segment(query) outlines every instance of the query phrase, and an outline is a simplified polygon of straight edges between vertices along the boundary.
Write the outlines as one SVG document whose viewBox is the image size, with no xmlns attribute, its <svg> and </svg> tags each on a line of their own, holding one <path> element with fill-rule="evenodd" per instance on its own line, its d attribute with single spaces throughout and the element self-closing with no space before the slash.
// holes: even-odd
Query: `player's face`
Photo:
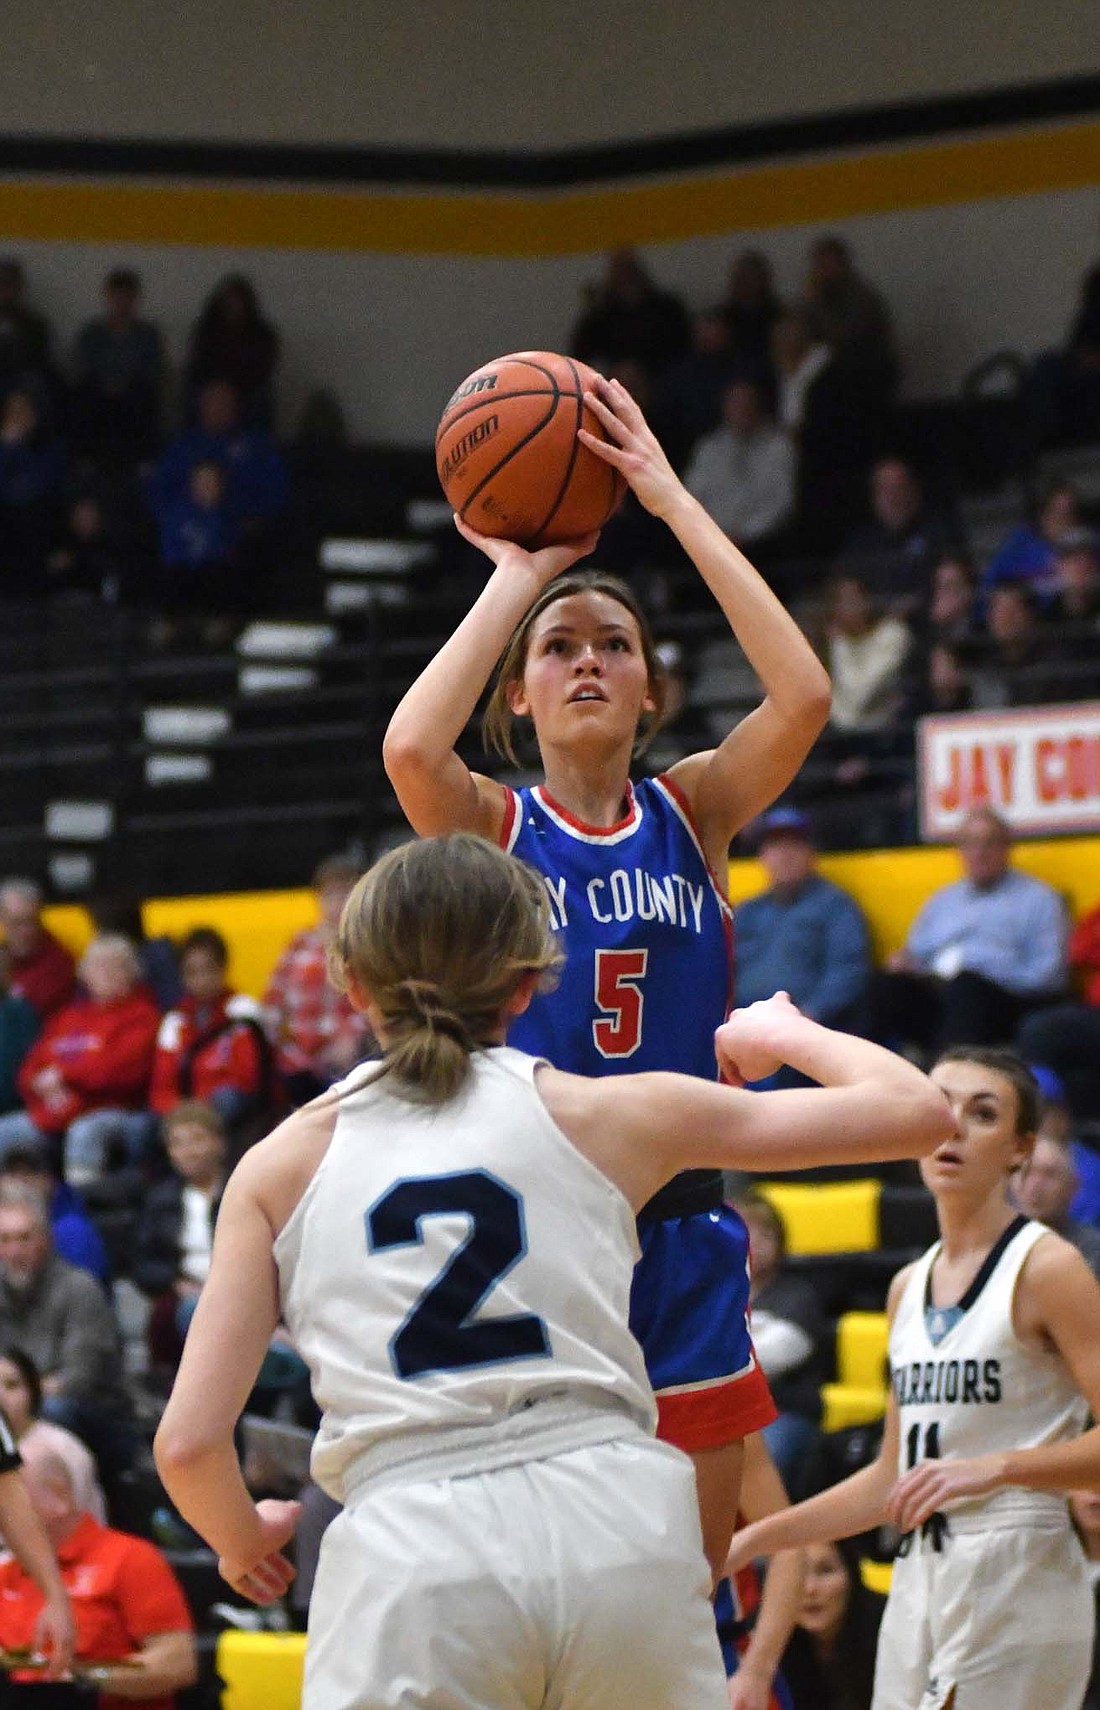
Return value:
<svg viewBox="0 0 1100 1710">
<path fill-rule="evenodd" d="M 997 1189 L 1028 1155 L 1031 1138 L 1017 1134 L 1017 1092 L 1011 1081 L 999 1072 L 964 1060 L 937 1064 L 929 1077 L 944 1091 L 955 1119 L 956 1132 L 933 1153 L 920 1162 L 921 1174 L 930 1191 L 937 1195 L 958 1192 L 979 1198 Z"/>
<path fill-rule="evenodd" d="M 833 1544 L 814 1544 L 805 1551 L 805 1574 L 802 1605 L 798 1625 L 815 1637 L 827 1639 L 835 1635 L 842 1623 L 850 1591 L 849 1573 L 842 1557 Z"/>
<path fill-rule="evenodd" d="M 538 737 L 568 743 L 598 731 L 602 736 L 633 736 L 643 711 L 654 710 L 640 631 L 632 614 L 610 595 L 595 590 L 562 597 L 540 613 L 532 628 L 521 682 L 514 686 L 510 698 L 513 713 L 532 717 Z"/>
</svg>

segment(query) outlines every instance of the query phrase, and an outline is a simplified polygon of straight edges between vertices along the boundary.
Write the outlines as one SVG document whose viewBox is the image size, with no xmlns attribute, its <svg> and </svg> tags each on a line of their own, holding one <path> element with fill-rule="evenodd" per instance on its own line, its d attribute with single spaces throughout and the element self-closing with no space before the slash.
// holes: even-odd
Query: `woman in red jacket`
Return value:
<svg viewBox="0 0 1100 1710">
<path fill-rule="evenodd" d="M 228 949 L 220 933 L 209 927 L 198 927 L 188 934 L 179 949 L 179 967 L 185 995 L 163 1018 L 157 1040 L 150 1099 L 151 1107 L 163 1117 L 182 1100 L 200 1100 L 215 1107 L 230 1133 L 247 1118 L 274 1105 L 272 1051 L 263 1029 L 261 1007 L 251 999 L 235 992 L 227 985 Z"/>
<path fill-rule="evenodd" d="M 135 947 L 122 935 L 102 935 L 90 944 L 77 971 L 87 995 L 65 1006 L 52 1017 L 22 1063 L 17 1084 L 26 1109 L 0 1119 L 0 1157 L 14 1145 L 62 1143 L 65 1179 L 76 1186 L 98 1179 L 106 1170 L 111 1142 L 120 1138 L 131 1160 L 140 1162 L 156 1128 L 146 1108 L 159 1016 L 155 1002 L 141 982 L 141 969 Z"/>
</svg>

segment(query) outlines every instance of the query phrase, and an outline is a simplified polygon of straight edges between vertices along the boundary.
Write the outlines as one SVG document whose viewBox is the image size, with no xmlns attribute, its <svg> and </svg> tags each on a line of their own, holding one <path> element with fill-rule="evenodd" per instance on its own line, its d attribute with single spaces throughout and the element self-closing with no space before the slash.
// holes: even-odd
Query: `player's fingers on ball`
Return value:
<svg viewBox="0 0 1100 1710">
<path fill-rule="evenodd" d="M 586 402 L 607 429 L 621 438 L 627 437 L 629 430 L 619 414 L 594 392 L 588 389 L 584 395 Z"/>
<path fill-rule="evenodd" d="M 620 447 L 614 445 L 582 427 L 577 430 L 577 437 L 585 446 L 606 462 L 627 471 L 626 459 L 628 454 Z"/>
</svg>

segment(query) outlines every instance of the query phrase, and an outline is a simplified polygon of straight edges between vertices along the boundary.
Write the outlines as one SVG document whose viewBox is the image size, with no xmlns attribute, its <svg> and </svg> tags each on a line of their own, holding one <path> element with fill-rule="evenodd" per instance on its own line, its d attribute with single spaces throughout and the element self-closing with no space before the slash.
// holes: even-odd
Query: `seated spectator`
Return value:
<svg viewBox="0 0 1100 1710">
<path fill-rule="evenodd" d="M 34 1507 L 55 1548 L 75 1616 L 77 1661 L 103 1710 L 175 1710 L 175 1694 L 195 1684 L 197 1661 L 192 1621 L 184 1593 L 166 1559 L 152 1542 L 105 1526 L 78 1505 L 66 1463 L 53 1452 L 35 1446 L 25 1456 L 24 1478 Z M 0 1563 L 0 1645 L 9 1650 L 29 1647 L 42 1604 L 42 1593 L 15 1562 Z M 15 1673 L 16 1687 L 39 1677 Z M 30 1685 L 28 1703 L 33 1704 L 39 1688 Z"/>
<path fill-rule="evenodd" d="M 912 648 L 912 636 L 908 626 L 897 617 L 876 614 L 867 586 L 857 574 L 840 574 L 831 583 L 827 615 L 827 664 L 833 687 L 831 722 L 834 729 L 845 732 L 865 732 L 884 728 L 895 721 L 904 700 L 904 668 Z"/>
<path fill-rule="evenodd" d="M 276 1049 L 276 1061 L 296 1102 L 304 1102 L 347 1073 L 374 1045 L 364 1018 L 356 1012 L 345 994 L 336 990 L 328 978 L 328 953 L 344 905 L 362 871 L 358 863 L 340 855 L 321 862 L 311 878 L 320 916 L 318 924 L 295 935 L 276 966 L 262 1002 Z"/>
<path fill-rule="evenodd" d="M 261 313 L 255 288 L 245 275 L 233 274 L 225 276 L 210 294 L 191 333 L 184 376 L 189 392 L 197 398 L 211 381 L 227 382 L 240 401 L 241 420 L 248 427 L 271 428 L 274 414 L 273 381 L 279 358 L 279 336 Z"/>
<path fill-rule="evenodd" d="M 570 353 L 605 373 L 626 358 L 641 362 L 653 379 L 690 348 L 690 319 L 682 302 L 671 293 L 660 290 L 643 267 L 634 249 L 625 246 L 608 254 L 604 279 L 589 291 L 588 303 L 570 335 Z"/>
<path fill-rule="evenodd" d="M 655 429 L 667 456 L 677 469 L 682 469 L 698 440 L 718 427 L 722 418 L 722 401 L 726 388 L 738 374 L 726 322 L 718 310 L 708 310 L 693 318 L 691 350 L 668 365 L 653 388 L 652 401 L 659 428 Z M 623 377 L 620 364 L 617 377 L 638 397 L 629 381 Z"/>
<path fill-rule="evenodd" d="M 123 557 L 109 527 L 101 501 L 94 493 L 84 493 L 74 499 L 68 509 L 60 536 L 45 561 L 50 594 L 73 595 L 114 604 L 120 599 L 126 579 Z"/>
<path fill-rule="evenodd" d="M 7 944 L 0 943 L 0 1115 L 16 1110 L 21 1104 L 17 1084 L 18 1071 L 39 1030 L 39 1017 L 27 1000 L 12 991 L 12 956 Z"/>
<path fill-rule="evenodd" d="M 730 353 L 737 375 L 759 387 L 766 398 L 774 400 L 776 380 L 772 343 L 773 329 L 782 312 L 782 303 L 776 288 L 771 263 L 762 250 L 749 249 L 739 252 L 730 266 L 726 294 L 717 308 L 728 330 Z"/>
<path fill-rule="evenodd" d="M 87 1272 L 65 1262 L 53 1251 L 48 1214 L 40 1196 L 24 1186 L 8 1186 L 0 1202 L 0 1346 L 17 1346 L 33 1360 L 42 1378 L 42 1417 L 77 1434 L 95 1455 L 104 1484 L 131 1466 L 137 1445 L 129 1399 L 124 1385 L 118 1324 L 104 1290 Z"/>
<path fill-rule="evenodd" d="M 800 1620 L 780 1664 L 792 1695 L 793 1710 L 871 1710 L 878 1633 L 886 1600 L 868 1589 L 862 1581 L 858 1553 L 850 1539 L 835 1543 L 814 1544 L 806 1547 L 804 1588 Z"/>
<path fill-rule="evenodd" d="M 1029 1158 L 1018 1174 L 1013 1186 L 1013 1199 L 1023 1214 L 1045 1224 L 1077 1248 L 1095 1273 L 1100 1277 L 1100 1230 L 1071 1218 L 1070 1209 L 1080 1187 L 1080 1180 L 1068 1143 L 1037 1136 Z"/>
<path fill-rule="evenodd" d="M 30 878 L 13 877 L 0 881 L 0 923 L 11 959 L 10 992 L 28 1001 L 42 1020 L 47 1020 L 75 995 L 76 967 L 71 953 L 46 927 L 42 918 L 43 896 L 41 887 Z"/>
<path fill-rule="evenodd" d="M 87 907 L 97 935 L 124 935 L 135 949 L 140 963 L 142 981 L 147 986 L 161 1010 L 167 1010 L 177 1003 L 182 993 L 178 955 L 173 940 L 166 933 L 149 937 L 145 931 L 142 902 L 139 894 L 126 887 L 98 889 L 88 900 Z"/>
<path fill-rule="evenodd" d="M 10 1185 L 19 1184 L 39 1194 L 47 1208 L 54 1250 L 62 1260 L 88 1272 L 106 1287 L 111 1281 L 110 1261 L 101 1234 L 78 1193 L 60 1178 L 51 1159 L 38 1149 L 31 1147 L 13 1147 L 0 1159 L 0 1196 Z"/>
<path fill-rule="evenodd" d="M 1100 265 L 1093 267 L 1083 279 L 1078 307 L 1065 345 L 1062 350 L 1046 352 L 1036 362 L 1032 380 L 1032 408 L 1041 444 L 1083 443 L 1100 438 Z"/>
<path fill-rule="evenodd" d="M 697 443 L 683 479 L 688 490 L 699 500 L 731 540 L 753 553 L 774 545 L 793 512 L 795 497 L 795 455 L 787 437 L 769 418 L 760 389 L 747 381 L 733 381 L 723 394 L 723 425 Z"/>
<path fill-rule="evenodd" d="M 13 386 L 31 381 L 40 389 L 50 374 L 50 331 L 46 318 L 28 305 L 25 274 L 21 263 L 15 257 L 0 258 L 0 396 Z"/>
<path fill-rule="evenodd" d="M 960 647 L 937 641 L 929 650 L 925 667 L 924 681 L 916 692 L 913 708 L 914 716 L 955 713 L 972 710 L 973 704 L 973 689 Z"/>
<path fill-rule="evenodd" d="M 227 509 L 245 535 L 254 534 L 262 525 L 270 522 L 286 503 L 287 481 L 285 467 L 272 437 L 264 429 L 242 425 L 239 397 L 233 386 L 223 379 L 210 379 L 201 386 L 196 399 L 197 423 L 169 442 L 150 479 L 149 496 L 154 517 L 160 520 L 173 506 L 188 499 L 191 474 L 197 464 L 214 461 L 225 472 Z"/>
<path fill-rule="evenodd" d="M 986 636 L 967 650 L 972 660 L 969 673 L 974 708 L 988 710 L 1011 706 L 1042 704 L 1058 697 L 1052 648 L 1042 623 L 1037 598 L 1023 581 L 998 585 L 989 596 L 986 613 Z"/>
<path fill-rule="evenodd" d="M 818 1294 L 810 1283 L 785 1270 L 786 1244 L 782 1219 L 766 1199 L 749 1192 L 734 1205 L 748 1226 L 750 1245 L 750 1306 L 755 1355 L 766 1376 L 780 1416 L 760 1433 L 787 1488 L 795 1501 L 808 1494 L 800 1471 L 810 1464 L 818 1438 L 821 1413 L 820 1387 L 825 1374 L 825 1324 Z"/>
<path fill-rule="evenodd" d="M 948 519 L 928 506 L 921 483 L 912 467 L 900 458 L 890 457 L 880 460 L 872 469 L 870 481 L 871 519 L 856 529 L 843 545 L 844 563 L 863 575 L 873 591 L 888 598 L 906 616 L 926 605 L 933 566 L 953 548 L 952 529 Z"/>
<path fill-rule="evenodd" d="M 1054 481 L 1040 495 L 1029 520 L 1013 529 L 985 567 L 981 582 L 983 594 L 1008 582 L 1024 582 L 1040 600 L 1051 597 L 1056 590 L 1055 562 L 1058 543 L 1065 534 L 1081 529 L 1082 520 L 1078 495 L 1073 486 L 1065 481 Z"/>
<path fill-rule="evenodd" d="M 1055 556 L 1055 590 L 1047 608 L 1046 615 L 1052 624 L 1084 626 L 1089 633 L 1083 638 L 1092 650 L 1095 658 L 1095 639 L 1100 629 L 1100 545 L 1095 534 L 1085 529 L 1068 532 L 1059 542 Z"/>
<path fill-rule="evenodd" d="M 930 644 L 958 645 L 972 640 L 978 629 L 977 606 L 977 579 L 973 564 L 964 554 L 950 553 L 939 560 L 932 572 L 930 596 L 925 616 L 927 638 Z"/>
<path fill-rule="evenodd" d="M 994 811 L 983 807 L 967 814 L 957 842 L 965 877 L 934 892 L 919 911 L 902 950 L 895 952 L 871 979 L 864 1032 L 878 1041 L 917 1045 L 933 1053 L 957 1044 L 984 1045 L 1009 1041 L 1027 1012 L 1059 995 L 1066 979 L 1066 912 L 1061 898 L 1049 884 L 1011 867 L 1011 836 L 1007 824 Z"/>
<path fill-rule="evenodd" d="M 141 278 L 132 268 L 116 267 L 107 274 L 102 287 L 103 313 L 85 323 L 77 335 L 73 358 L 72 422 L 74 435 L 82 451 L 99 461 L 105 454 L 131 462 L 152 454 L 159 442 L 163 367 L 163 352 L 158 328 L 140 317 Z"/>
<path fill-rule="evenodd" d="M 852 897 L 817 871 L 813 827 L 809 816 L 792 807 L 775 807 L 762 816 L 756 829 L 756 852 L 770 882 L 766 891 L 737 905 L 734 911 L 735 986 L 738 1003 L 743 1006 L 785 989 L 802 1011 L 828 1027 L 843 1027 L 859 1006 L 871 969 L 869 934 L 863 914 Z M 783 1084 L 804 1084 L 790 1071 L 783 1071 Z"/>
<path fill-rule="evenodd" d="M 154 1303 L 148 1327 L 150 1355 L 154 1367 L 176 1370 L 190 1313 L 209 1272 L 214 1228 L 226 1178 L 227 1131 L 215 1107 L 198 1099 L 181 1100 L 165 1117 L 163 1131 L 172 1174 L 151 1188 L 143 1205 L 135 1236 L 132 1280 Z"/>
<path fill-rule="evenodd" d="M 91 941 L 78 969 L 88 994 L 54 1014 L 25 1058 L 17 1081 L 26 1109 L 0 1118 L 0 1158 L 12 1146 L 61 1144 L 66 1180 L 76 1188 L 100 1179 L 109 1167 L 111 1143 L 120 1140 L 132 1165 L 142 1165 L 147 1155 L 154 1123 L 146 1106 L 160 1016 L 153 998 L 141 982 L 141 965 L 132 943 L 120 935 L 105 935 Z"/>
<path fill-rule="evenodd" d="M 798 547 L 811 557 L 827 556 L 835 552 L 859 522 L 864 506 L 868 472 L 879 445 L 879 434 L 864 407 L 858 387 L 824 341 L 815 338 L 805 311 L 795 310 L 781 316 L 773 327 L 772 350 L 778 377 L 778 418 L 796 450 L 799 530 Z"/>
<path fill-rule="evenodd" d="M 884 298 L 855 268 L 848 243 L 837 235 L 824 235 L 812 245 L 802 306 L 808 316 L 814 337 L 828 344 L 837 360 L 858 380 L 868 410 L 885 408 L 896 390 L 901 372 L 892 318 Z"/>
<path fill-rule="evenodd" d="M 243 611 L 248 609 L 252 586 L 241 552 L 241 524 L 228 505 L 226 473 L 217 461 L 205 460 L 196 463 L 189 473 L 185 495 L 165 503 L 159 513 L 159 565 L 154 603 L 163 611 L 208 612 Z"/>
<path fill-rule="evenodd" d="M 157 1040 L 150 1095 L 151 1107 L 164 1116 L 183 1100 L 199 1100 L 214 1107 L 229 1132 L 257 1113 L 270 1110 L 274 1102 L 271 1051 L 263 1026 L 263 1012 L 255 1001 L 232 990 L 227 982 L 229 954 L 224 938 L 213 928 L 200 927 L 189 933 L 180 946 L 179 959 L 183 985 L 183 999 L 163 1018 Z"/>
<path fill-rule="evenodd" d="M 1082 915 L 1070 934 L 1067 955 L 1079 994 L 1079 1000 L 1055 1004 L 1025 1018 L 1017 1035 L 1016 1048 L 1025 1059 L 1057 1073 L 1072 1117 L 1075 1121 L 1100 1121 L 1100 904 Z"/>
<path fill-rule="evenodd" d="M 47 584 L 45 573 L 46 558 L 61 512 L 61 485 L 65 468 L 64 446 L 43 419 L 41 405 L 29 390 L 19 388 L 9 391 L 0 405 L 0 579 L 9 597 L 24 599 L 45 595 Z"/>
<path fill-rule="evenodd" d="M 57 1456 L 68 1468 L 76 1504 L 101 1524 L 106 1522 L 106 1507 L 93 1456 L 81 1439 L 63 1427 L 40 1417 L 43 1396 L 41 1375 L 33 1360 L 19 1348 L 13 1346 L 0 1350 L 0 1407 L 22 1455 L 39 1448 Z"/>
</svg>

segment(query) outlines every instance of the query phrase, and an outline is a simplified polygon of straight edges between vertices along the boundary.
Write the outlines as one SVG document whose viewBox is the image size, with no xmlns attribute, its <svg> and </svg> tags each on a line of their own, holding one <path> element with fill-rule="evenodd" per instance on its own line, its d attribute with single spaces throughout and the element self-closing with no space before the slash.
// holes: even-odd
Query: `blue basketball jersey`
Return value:
<svg viewBox="0 0 1100 1710">
<path fill-rule="evenodd" d="M 647 1070 L 677 1071 L 713 1080 L 718 1077 L 712 1035 L 730 1011 L 732 964 L 731 911 L 710 870 L 684 797 L 667 777 L 657 777 L 628 788 L 627 815 L 607 829 L 587 827 L 554 802 L 542 786 L 510 793 L 501 839 L 503 846 L 543 874 L 554 930 L 561 935 L 566 958 L 555 990 L 537 996 L 509 1030 L 509 1044 L 571 1072 L 598 1076 Z"/>
</svg>

